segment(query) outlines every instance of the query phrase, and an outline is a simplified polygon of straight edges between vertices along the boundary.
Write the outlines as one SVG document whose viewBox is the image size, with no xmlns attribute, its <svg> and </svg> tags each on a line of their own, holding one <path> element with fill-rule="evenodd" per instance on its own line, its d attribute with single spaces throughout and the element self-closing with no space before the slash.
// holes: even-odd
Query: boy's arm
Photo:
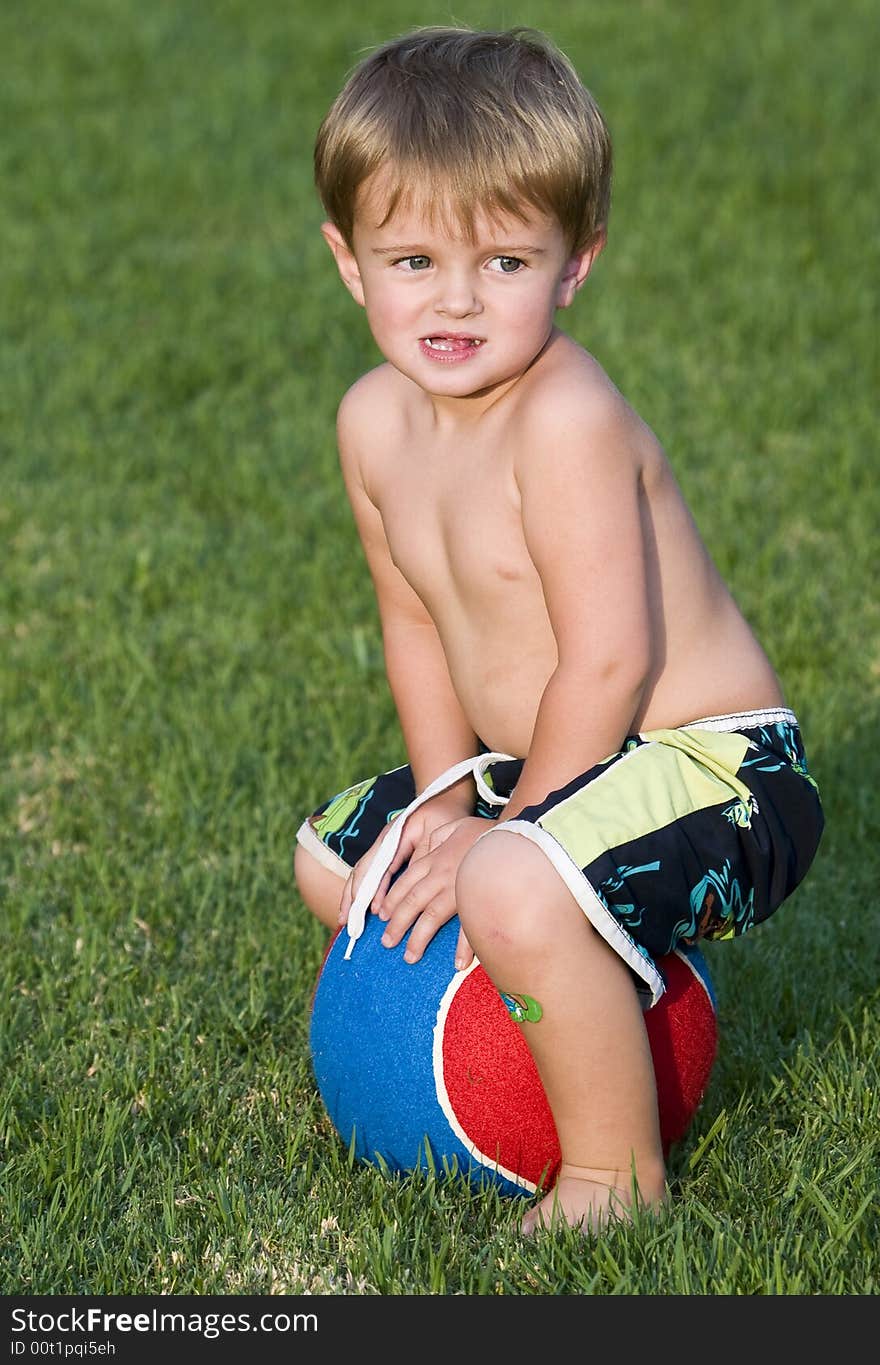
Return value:
<svg viewBox="0 0 880 1365">
<path fill-rule="evenodd" d="M 477 740 L 454 691 L 440 637 L 426 608 L 392 561 L 379 511 L 368 494 L 364 479 L 353 403 L 343 399 L 337 424 L 338 444 L 344 482 L 375 591 L 382 631 L 386 673 L 418 791 L 456 762 L 477 753 Z M 469 814 L 473 808 L 473 785 L 469 780 L 446 792 L 442 804 L 451 814 Z"/>
<path fill-rule="evenodd" d="M 517 467 L 523 529 L 528 550 L 539 572 L 559 659 L 543 693 L 526 762 L 519 781 L 502 818 L 511 819 L 619 749 L 640 706 L 652 659 L 652 632 L 648 593 L 645 515 L 641 500 L 637 418 L 625 411 L 620 400 L 606 398 L 597 413 L 584 414 L 581 403 L 554 416 L 552 440 L 535 440 Z"/>
</svg>

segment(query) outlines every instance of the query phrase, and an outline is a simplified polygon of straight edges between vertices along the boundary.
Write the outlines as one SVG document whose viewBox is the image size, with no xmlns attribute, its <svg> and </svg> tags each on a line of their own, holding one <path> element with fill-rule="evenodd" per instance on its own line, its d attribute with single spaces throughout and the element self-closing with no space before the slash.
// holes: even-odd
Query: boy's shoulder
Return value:
<svg viewBox="0 0 880 1365">
<path fill-rule="evenodd" d="M 518 443 L 525 458 L 540 458 L 541 451 L 552 452 L 567 449 L 600 458 L 604 451 L 631 450 L 635 456 L 645 457 L 651 449 L 660 450 L 657 438 L 616 386 L 600 363 L 595 358 L 566 335 L 558 334 L 535 369 L 530 384 L 522 392 L 515 416 L 521 439 Z"/>
<path fill-rule="evenodd" d="M 351 384 L 340 401 L 337 411 L 337 427 L 341 441 L 346 448 L 354 443 L 362 445 L 372 433 L 382 432 L 386 438 L 397 422 L 403 425 L 405 414 L 404 407 L 407 383 L 394 367 L 386 362 L 366 372 Z"/>
</svg>

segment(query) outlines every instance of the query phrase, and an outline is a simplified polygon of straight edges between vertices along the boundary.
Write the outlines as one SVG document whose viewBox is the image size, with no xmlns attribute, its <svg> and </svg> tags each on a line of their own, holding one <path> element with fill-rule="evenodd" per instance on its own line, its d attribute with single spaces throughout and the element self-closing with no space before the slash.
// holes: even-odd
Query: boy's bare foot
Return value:
<svg viewBox="0 0 880 1365">
<path fill-rule="evenodd" d="M 618 1171 L 576 1166 L 569 1163 L 562 1163 L 554 1186 L 545 1197 L 526 1214 L 519 1228 L 524 1235 L 564 1225 L 580 1229 L 585 1233 L 596 1234 L 608 1227 L 608 1223 L 630 1219 L 632 1204 L 632 1187 L 614 1181 Z M 648 1199 L 639 1191 L 639 1201 L 647 1207 L 660 1207 L 665 1199 L 665 1189 L 656 1198 Z"/>
</svg>

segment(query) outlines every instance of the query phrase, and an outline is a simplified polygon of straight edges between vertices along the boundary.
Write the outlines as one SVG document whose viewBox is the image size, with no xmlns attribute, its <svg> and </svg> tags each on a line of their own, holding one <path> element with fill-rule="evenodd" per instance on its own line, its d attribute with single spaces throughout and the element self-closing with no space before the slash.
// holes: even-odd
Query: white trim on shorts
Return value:
<svg viewBox="0 0 880 1365">
<path fill-rule="evenodd" d="M 298 828 L 296 835 L 297 842 L 323 867 L 343 879 L 347 879 L 352 870 L 351 866 L 324 843 L 315 832 L 307 819 Z"/>
<path fill-rule="evenodd" d="M 515 819 L 492 824 L 479 838 L 504 829 L 527 838 L 544 852 L 592 925 L 646 986 L 639 992 L 646 1008 L 656 1004 L 665 989 L 663 977 L 651 958 L 641 950 L 604 904 L 595 889 L 559 843 L 541 825 Z M 485 783 L 484 774 L 494 763 L 512 760 L 512 756 L 496 751 L 490 751 L 459 763 L 437 777 L 393 822 L 369 866 L 350 910 L 347 928 L 349 939 L 345 960 L 349 960 L 356 941 L 360 937 L 371 900 L 386 869 L 392 861 L 407 817 L 423 803 L 467 774 L 472 774 L 481 795 L 492 804 L 504 807 L 510 798 L 497 796 Z M 771 707 L 707 717 L 668 729 L 700 729 L 737 732 L 763 725 L 786 723 L 797 725 L 796 715 L 788 707 Z M 322 865 L 340 876 L 349 876 L 350 866 L 325 846 L 306 820 L 299 830 L 296 838 Z M 649 741 L 651 730 L 642 734 Z M 625 763 L 629 755 L 624 754 L 620 761 Z"/>
<path fill-rule="evenodd" d="M 641 952 L 636 944 L 602 902 L 592 885 L 563 848 L 548 831 L 539 825 L 525 820 L 512 819 L 495 824 L 479 836 L 478 842 L 490 835 L 509 831 L 524 837 L 536 845 L 545 855 L 591 924 L 613 950 L 646 985 L 638 990 L 645 1010 L 656 1004 L 666 989 L 664 978 L 650 957 Z"/>
</svg>

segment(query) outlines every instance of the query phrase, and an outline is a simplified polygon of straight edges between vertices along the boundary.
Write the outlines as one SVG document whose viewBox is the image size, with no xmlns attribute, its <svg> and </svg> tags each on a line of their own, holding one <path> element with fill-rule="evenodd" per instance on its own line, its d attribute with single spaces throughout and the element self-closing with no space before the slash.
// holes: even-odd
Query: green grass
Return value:
<svg viewBox="0 0 880 1365">
<path fill-rule="evenodd" d="M 880 611 L 876 594 L 880 483 L 876 442 L 878 242 L 873 194 L 877 20 L 870 0 L 715 3 L 478 3 L 426 11 L 413 3 L 290 7 L 267 0 L 16 2 L 0 11 L 0 291 L 0 545 L 0 897 L 1 901 L 0 1290 L 12 1294 L 876 1294 L 878 1287 L 878 970 Z M 609 247 L 567 321 L 663 440 L 712 552 L 782 675 L 826 803 L 827 833 L 810 877 L 778 916 L 744 940 L 707 949 L 720 1000 L 720 1053 L 701 1111 L 672 1160 L 673 1208 L 592 1245 L 570 1235 L 523 1244 L 510 1202 L 426 1174 L 400 1179 L 351 1163 L 316 1099 L 307 1050 L 308 1000 L 324 944 L 291 885 L 292 838 L 301 815 L 348 781 L 400 762 L 401 750 L 382 670 L 372 598 L 335 464 L 333 414 L 344 388 L 379 357 L 322 244 L 309 167 L 314 128 L 359 51 L 415 24 L 455 20 L 478 26 L 544 26 L 573 58 L 607 114 L 616 141 L 617 177 Z"/>
</svg>

